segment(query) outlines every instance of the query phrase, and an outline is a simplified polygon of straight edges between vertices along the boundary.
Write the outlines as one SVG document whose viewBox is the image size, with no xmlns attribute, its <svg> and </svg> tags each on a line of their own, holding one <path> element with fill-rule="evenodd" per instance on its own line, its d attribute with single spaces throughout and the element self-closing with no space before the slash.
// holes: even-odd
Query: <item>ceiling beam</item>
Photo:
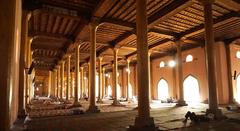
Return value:
<svg viewBox="0 0 240 131">
<path fill-rule="evenodd" d="M 179 0 L 171 3 L 148 18 L 148 28 L 152 30 L 149 30 L 153 32 L 156 31 L 157 33 L 157 30 L 155 29 L 151 29 L 155 24 L 160 22 L 161 21 L 166 19 L 170 16 L 174 15 L 175 14 L 181 10 L 185 8 L 194 3 L 193 1 L 185 0 Z M 111 42 L 114 48 L 119 42 L 120 42 L 136 32 L 136 30 L 135 28 L 131 31 L 128 31 L 121 35 Z M 158 30 L 158 33 L 161 33 L 167 35 L 175 36 L 176 34 L 173 33 L 160 31 Z M 97 52 L 98 55 L 102 53 L 103 52 L 108 49 L 107 47 L 105 48 L 103 48 Z M 129 23 L 125 26 L 129 27 L 136 27 L 133 24 Z M 113 19 L 111 21 L 109 20 L 108 22 L 114 22 L 115 24 L 120 23 Z M 104 20 L 107 21 L 107 19 Z M 123 25 L 122 23 L 121 25 Z"/>
<path fill-rule="evenodd" d="M 159 42 L 157 42 L 153 44 L 148 46 L 149 50 L 150 50 L 157 46 L 172 40 L 168 39 L 165 39 Z M 137 54 L 137 51 L 135 51 L 131 53 L 127 55 L 126 54 L 126 58 L 128 58 L 132 57 L 132 56 Z"/>
<path fill-rule="evenodd" d="M 171 2 L 171 3 L 164 7 L 160 10 L 156 12 L 148 18 L 148 27 L 150 27 L 150 28 L 162 21 L 163 21 L 174 15 L 180 11 L 188 7 L 194 3 L 192 0 L 179 0 L 175 1 L 175 0 Z"/>
<path fill-rule="evenodd" d="M 160 30 L 156 28 L 151 28 L 151 30 L 150 28 L 148 32 L 151 32 L 160 34 L 164 37 L 174 37 L 179 35 L 179 33 L 172 32 Z"/>
<path fill-rule="evenodd" d="M 180 34 L 180 37 L 189 37 L 202 32 L 204 31 L 204 23 L 200 24 L 199 26 L 195 26 L 195 27 Z M 239 13 L 237 12 L 231 12 L 229 13 L 224 15 L 219 17 L 220 18 L 214 19 L 213 20 L 214 27 L 216 24 L 220 24 L 226 20 L 234 17 L 239 17 Z"/>
<path fill-rule="evenodd" d="M 125 27 L 128 27 L 130 29 L 135 29 L 136 28 L 136 24 L 134 23 L 129 22 L 120 20 L 121 19 L 109 18 L 101 18 L 100 21 L 100 23 L 108 23 L 117 25 Z"/>
</svg>

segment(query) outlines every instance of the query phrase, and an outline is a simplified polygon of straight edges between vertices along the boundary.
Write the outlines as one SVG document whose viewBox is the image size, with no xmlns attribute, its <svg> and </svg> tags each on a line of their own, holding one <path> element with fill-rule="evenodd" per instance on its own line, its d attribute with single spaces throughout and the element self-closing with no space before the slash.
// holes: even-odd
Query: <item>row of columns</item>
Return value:
<svg viewBox="0 0 240 131">
<path fill-rule="evenodd" d="M 149 70 L 149 63 L 147 37 L 147 14 L 146 8 L 147 0 L 137 0 L 136 3 L 137 15 L 136 13 L 137 33 L 137 44 L 138 78 L 138 115 L 135 120 L 135 125 L 131 127 L 130 126 L 130 130 L 134 130 L 147 128 L 150 130 L 155 130 L 154 122 L 152 117 L 150 116 L 149 107 L 149 81 L 150 77 Z M 207 73 L 209 92 L 209 108 L 207 112 L 215 114 L 216 118 L 221 116 L 221 110 L 218 109 L 217 99 L 216 82 L 215 70 L 216 66 L 214 59 L 213 47 L 214 43 L 213 23 L 212 6 L 213 0 L 204 0 L 200 2 L 204 5 L 205 32 L 205 48 L 206 57 Z M 90 101 L 89 112 L 99 112 L 95 104 L 95 99 L 96 65 L 96 37 L 97 23 L 90 23 L 90 31 L 91 51 L 89 71 L 89 86 L 88 93 L 89 91 Z M 53 76 L 57 75 L 57 80 L 56 84 L 51 85 L 57 85 L 56 91 L 54 94 L 61 98 L 62 98 L 62 94 L 64 85 L 64 64 L 63 62 L 60 67 L 58 65 Z M 77 45 L 76 52 L 76 59 L 75 72 L 74 105 L 79 105 L 78 99 L 79 75 L 79 45 Z M 114 89 L 114 101 L 116 104 L 117 100 L 116 94 L 117 88 L 117 50 L 114 50 Z M 31 44 L 30 40 L 26 35 L 25 39 L 26 49 L 27 54 L 25 55 L 27 60 L 25 68 L 29 68 L 31 64 Z M 32 94 L 31 88 L 29 83 L 31 82 L 30 77 L 27 73 L 26 69 L 26 76 L 25 103 L 29 103 L 29 97 L 30 99 Z M 178 61 L 179 66 L 179 71 L 178 75 L 180 82 L 179 86 L 180 94 L 180 101 L 183 101 L 182 75 L 181 66 Z M 177 44 L 178 60 L 181 61 L 181 51 L 180 44 Z M 67 84 L 68 91 L 70 85 L 69 82 L 69 74 L 68 72 L 67 77 L 68 86 Z M 129 73 L 128 75 L 128 82 L 129 80 Z M 27 32 L 27 25 L 26 28 L 26 32 Z M 67 73 L 69 70 L 67 68 Z M 21 106 L 18 107 L 22 108 Z"/>
</svg>

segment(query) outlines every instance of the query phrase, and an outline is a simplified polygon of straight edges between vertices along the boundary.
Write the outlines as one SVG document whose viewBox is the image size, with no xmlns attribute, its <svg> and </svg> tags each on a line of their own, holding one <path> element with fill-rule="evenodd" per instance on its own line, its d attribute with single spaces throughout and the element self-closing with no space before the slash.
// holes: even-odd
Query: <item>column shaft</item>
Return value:
<svg viewBox="0 0 240 131">
<path fill-rule="evenodd" d="M 150 60 L 151 56 L 151 52 L 148 52 L 148 70 L 149 84 L 149 102 L 153 101 L 152 100 L 152 96 L 151 87 L 151 58 Z"/>
<path fill-rule="evenodd" d="M 71 61 L 71 57 L 70 54 L 67 58 L 67 81 L 66 94 L 66 100 L 69 100 L 69 96 L 70 84 L 70 67 Z"/>
<path fill-rule="evenodd" d="M 95 85 L 96 81 L 96 26 L 92 25 L 90 25 L 90 33 L 91 39 L 90 37 L 91 41 L 91 49 L 90 54 L 91 52 L 90 57 L 90 106 L 95 106 L 95 93 L 96 85 L 95 87 L 96 83 Z"/>
<path fill-rule="evenodd" d="M 118 49 L 116 48 L 114 48 L 114 57 L 113 72 L 113 78 L 112 76 L 113 84 L 113 88 L 114 94 L 113 92 L 113 97 L 114 101 L 113 99 L 113 105 L 118 105 L 119 104 L 117 96 L 117 92 L 118 80 L 118 75 L 117 77 L 118 71 L 118 63 L 117 59 L 118 59 L 117 55 L 118 53 Z"/>
<path fill-rule="evenodd" d="M 205 27 L 205 41 L 206 55 L 207 73 L 208 79 L 209 97 L 209 109 L 211 110 L 215 110 L 218 108 L 217 99 L 216 84 L 215 75 L 214 51 L 213 53 L 214 45 L 214 38 L 213 27 L 212 10 L 212 3 L 210 2 L 205 2 L 204 5 L 204 9 Z"/>
<path fill-rule="evenodd" d="M 99 68 L 99 82 L 98 85 L 99 83 L 98 92 L 98 102 L 101 102 L 102 100 L 102 57 L 99 57 L 99 66 L 98 64 Z"/>
<path fill-rule="evenodd" d="M 96 106 L 95 103 L 95 97 L 96 81 L 96 37 L 97 23 L 93 23 L 95 22 L 91 23 L 90 24 L 90 53 L 90 103 L 89 107 L 88 112 L 99 112 L 99 111 Z"/>
<path fill-rule="evenodd" d="M 129 68 L 130 61 L 131 60 L 127 59 L 127 67 L 125 68 L 127 68 L 126 72 L 127 76 L 126 80 L 127 78 L 127 91 L 126 89 L 127 95 L 126 99 L 128 102 L 129 98 L 129 90 L 130 86 L 129 88 L 130 82 L 130 66 Z"/>
<path fill-rule="evenodd" d="M 135 125 L 132 127 L 130 127 L 130 130 L 144 130 L 153 131 L 157 130 L 154 124 L 154 120 L 150 117 L 149 102 L 149 69 L 148 58 L 149 60 L 148 53 L 147 30 L 147 0 L 136 0 L 136 19 L 137 39 L 137 71 L 138 79 L 137 83 L 138 87 L 138 115 L 135 120 Z"/>
<path fill-rule="evenodd" d="M 225 45 L 226 53 L 227 67 L 228 78 L 228 82 L 229 86 L 228 84 L 229 88 L 229 104 L 231 104 L 235 102 L 234 99 L 233 94 L 234 96 L 232 81 L 232 67 L 231 62 L 232 64 L 231 60 L 231 56 L 230 43 L 226 43 Z"/>
<path fill-rule="evenodd" d="M 74 96 L 74 105 L 78 105 L 79 103 L 78 104 L 78 99 L 79 95 L 78 97 L 79 82 L 79 53 L 80 45 L 76 44 L 75 51 L 75 81 Z"/>
<path fill-rule="evenodd" d="M 52 73 L 53 72 L 49 71 L 48 84 L 48 97 L 52 96 L 51 95 L 52 81 Z"/>
<path fill-rule="evenodd" d="M 147 32 L 147 23 L 146 4 L 146 0 L 137 0 L 137 6 L 136 4 L 137 10 L 137 20 L 136 18 L 137 24 L 137 63 L 138 69 L 137 67 L 138 75 L 138 116 L 144 118 L 148 118 L 150 117 L 149 106 L 149 85 L 148 60 L 148 51 Z"/>
<path fill-rule="evenodd" d="M 90 98 L 90 83 L 91 85 L 90 80 L 90 63 L 88 63 L 88 98 Z"/>
<path fill-rule="evenodd" d="M 60 98 L 60 90 L 61 86 L 60 81 L 60 66 L 58 64 L 57 69 L 57 97 Z"/>
<path fill-rule="evenodd" d="M 83 67 L 79 68 L 81 69 L 80 74 L 81 72 L 81 77 L 80 75 L 81 81 L 81 91 L 80 95 L 81 93 L 81 98 L 84 98 L 84 76 Z"/>
<path fill-rule="evenodd" d="M 106 89 L 105 80 L 105 68 L 103 66 L 102 71 L 102 100 L 104 98 L 105 94 L 105 87 Z"/>
<path fill-rule="evenodd" d="M 63 99 L 63 90 L 65 86 L 64 83 L 64 66 L 65 62 L 63 60 L 61 63 L 61 82 L 60 95 L 60 99 Z"/>
</svg>

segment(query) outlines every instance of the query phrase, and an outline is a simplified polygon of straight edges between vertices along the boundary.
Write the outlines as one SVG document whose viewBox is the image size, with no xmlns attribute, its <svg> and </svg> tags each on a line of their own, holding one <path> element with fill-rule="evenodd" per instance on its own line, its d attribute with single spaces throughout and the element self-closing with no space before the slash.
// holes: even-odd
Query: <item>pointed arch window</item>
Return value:
<svg viewBox="0 0 240 131">
<path fill-rule="evenodd" d="M 163 61 L 161 61 L 159 65 L 160 68 L 165 67 L 165 62 Z"/>
<path fill-rule="evenodd" d="M 186 56 L 186 62 L 192 62 L 193 60 L 193 56 L 189 54 L 189 55 Z"/>
</svg>

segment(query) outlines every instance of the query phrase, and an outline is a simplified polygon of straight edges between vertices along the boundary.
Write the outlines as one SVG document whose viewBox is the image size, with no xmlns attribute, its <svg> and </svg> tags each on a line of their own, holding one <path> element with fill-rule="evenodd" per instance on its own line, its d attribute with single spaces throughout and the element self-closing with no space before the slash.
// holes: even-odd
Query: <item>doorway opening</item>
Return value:
<svg viewBox="0 0 240 131">
<path fill-rule="evenodd" d="M 166 80 L 165 79 L 161 79 L 158 83 L 158 99 L 161 100 L 165 100 L 169 97 L 169 93 L 168 84 Z"/>
<path fill-rule="evenodd" d="M 183 83 L 184 91 L 184 100 L 187 102 L 193 103 L 198 102 L 200 102 L 199 84 L 198 80 L 194 77 L 191 75 L 190 75 L 186 78 L 185 79 Z"/>
</svg>

